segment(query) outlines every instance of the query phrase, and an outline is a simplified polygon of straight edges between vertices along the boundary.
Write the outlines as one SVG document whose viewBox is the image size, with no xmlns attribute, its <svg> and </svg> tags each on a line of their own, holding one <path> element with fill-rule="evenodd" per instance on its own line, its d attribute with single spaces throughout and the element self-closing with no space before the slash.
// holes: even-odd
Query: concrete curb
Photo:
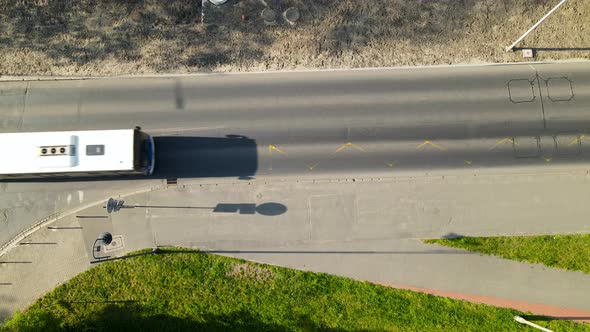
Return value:
<svg viewBox="0 0 590 332">
<path fill-rule="evenodd" d="M 187 77 L 210 76 L 240 75 L 257 74 L 273 74 L 296 73 L 325 72 L 354 71 L 400 70 L 424 68 L 425 69 L 458 67 L 456 68 L 471 67 L 504 66 L 521 65 L 560 64 L 585 63 L 590 63 L 590 60 L 582 59 L 568 59 L 570 60 L 547 61 L 502 62 L 498 63 L 464 63 L 452 64 L 430 65 L 406 66 L 380 67 L 339 68 L 324 68 L 316 69 L 312 68 L 306 69 L 255 71 L 206 72 L 186 73 L 158 74 L 137 74 L 104 76 L 0 76 L 0 82 L 46 81 L 81 80 L 118 79 L 151 78 L 178 78 Z"/>
</svg>

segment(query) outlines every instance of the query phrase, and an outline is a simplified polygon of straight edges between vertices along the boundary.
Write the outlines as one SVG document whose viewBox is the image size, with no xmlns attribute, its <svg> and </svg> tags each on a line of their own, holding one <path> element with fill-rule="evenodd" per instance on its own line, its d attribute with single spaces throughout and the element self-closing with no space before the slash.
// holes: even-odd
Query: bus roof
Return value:
<svg viewBox="0 0 590 332">
<path fill-rule="evenodd" d="M 52 132 L 0 133 L 0 174 L 29 174 L 46 173 L 132 170 L 134 154 L 134 129 L 117 130 L 68 131 Z M 55 154 L 51 153 L 52 147 L 56 149 Z"/>
</svg>

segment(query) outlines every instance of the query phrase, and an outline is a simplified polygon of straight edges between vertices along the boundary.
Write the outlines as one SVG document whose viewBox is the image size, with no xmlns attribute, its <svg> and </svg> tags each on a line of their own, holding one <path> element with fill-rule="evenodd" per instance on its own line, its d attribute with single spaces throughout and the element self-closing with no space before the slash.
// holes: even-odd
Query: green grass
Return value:
<svg viewBox="0 0 590 332">
<path fill-rule="evenodd" d="M 165 250 L 159 255 L 150 254 L 101 264 L 79 275 L 40 299 L 23 313 L 17 314 L 2 328 L 8 331 L 98 330 L 103 331 L 306 331 L 527 331 L 527 327 L 512 321 L 515 314 L 524 315 L 517 311 L 476 304 L 381 286 L 340 277 L 257 264 L 186 250 Z M 536 323 L 558 331 L 590 331 L 590 326 L 567 321 L 541 320 Z"/>
<path fill-rule="evenodd" d="M 460 248 L 472 251 L 480 252 L 484 254 L 493 255 L 513 260 L 544 264 L 544 265 L 569 270 L 581 271 L 585 273 L 590 273 L 590 234 L 583 235 L 560 235 L 505 237 L 464 237 L 452 239 L 438 239 L 424 241 L 427 243 L 434 243 L 450 247 Z"/>
</svg>

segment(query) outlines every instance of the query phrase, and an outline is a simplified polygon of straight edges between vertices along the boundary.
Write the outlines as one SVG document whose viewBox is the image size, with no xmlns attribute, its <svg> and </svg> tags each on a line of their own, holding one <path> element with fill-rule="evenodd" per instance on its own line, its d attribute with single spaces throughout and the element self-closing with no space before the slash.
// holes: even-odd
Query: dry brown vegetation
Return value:
<svg viewBox="0 0 590 332">
<path fill-rule="evenodd" d="M 246 263 L 237 263 L 232 265 L 231 269 L 226 272 L 226 277 L 246 278 L 262 282 L 268 281 L 274 278 L 274 272 L 269 268 L 257 265 Z"/>
<path fill-rule="evenodd" d="M 315 68 L 335 68 L 524 61 L 520 53 L 505 52 L 504 47 L 513 41 L 558 2 L 551 0 L 388 0 L 373 1 L 343 0 L 266 0 L 267 4 L 280 12 L 290 6 L 295 6 L 301 10 L 301 20 L 293 27 L 281 20 L 277 26 L 266 26 L 259 15 L 264 6 L 260 0 L 230 0 L 223 6 L 206 5 L 205 25 L 201 24 L 201 0 L 78 0 L 0 0 L 0 75 L 100 75 L 268 70 Z M 590 0 L 571 0 L 543 25 L 520 45 L 538 49 L 536 60 L 580 58 L 590 58 Z"/>
</svg>

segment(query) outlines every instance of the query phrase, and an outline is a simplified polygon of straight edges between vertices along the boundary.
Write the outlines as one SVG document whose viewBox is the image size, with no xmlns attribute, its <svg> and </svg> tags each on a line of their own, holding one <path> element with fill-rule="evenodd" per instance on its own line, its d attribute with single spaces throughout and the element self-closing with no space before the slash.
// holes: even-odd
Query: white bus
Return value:
<svg viewBox="0 0 590 332">
<path fill-rule="evenodd" d="M 155 162 L 155 147 L 153 137 L 143 132 L 138 127 L 134 129 L 45 132 L 11 133 L 0 133 L 0 179 L 29 178 L 75 177 L 121 175 L 149 175 L 153 173 Z"/>
</svg>

